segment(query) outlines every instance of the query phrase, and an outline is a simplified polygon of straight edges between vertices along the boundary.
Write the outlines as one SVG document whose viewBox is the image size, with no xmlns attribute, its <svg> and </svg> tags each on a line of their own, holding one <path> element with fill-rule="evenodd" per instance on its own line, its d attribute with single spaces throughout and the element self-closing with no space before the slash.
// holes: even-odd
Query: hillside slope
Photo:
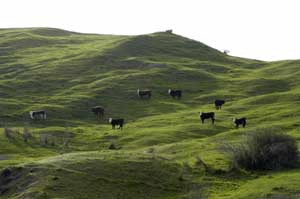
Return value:
<svg viewBox="0 0 300 199">
<path fill-rule="evenodd" d="M 300 61 L 265 62 L 228 56 L 202 43 L 175 34 L 160 32 L 146 35 L 130 36 L 83 34 L 56 29 L 44 28 L 30 28 L 26 29 L 0 29 L 0 125 L 13 130 L 11 137 L 4 133 L 0 133 L 0 168 L 11 168 L 13 180 L 7 183 L 0 177 L 0 192 L 4 198 L 176 198 L 257 198 L 283 197 L 294 198 L 300 190 L 300 183 L 287 179 L 295 179 L 300 174 L 298 170 L 279 172 L 232 173 L 228 157 L 220 149 L 225 144 L 238 142 L 249 132 L 264 129 L 279 129 L 299 139 L 298 123 L 300 115 L 298 105 L 300 97 L 298 70 Z M 198 112 L 216 111 L 216 124 L 212 126 L 209 121 L 200 124 Z M 107 121 L 109 117 L 125 118 L 125 130 L 112 130 Z M 28 111 L 46 109 L 48 113 L 48 120 L 31 120 Z M 235 129 L 231 118 L 246 116 L 250 124 L 244 129 Z M 99 104 L 105 108 L 105 118 L 97 119 L 89 109 Z M 138 88 L 152 90 L 153 95 L 151 99 L 139 99 L 135 92 Z M 172 99 L 166 91 L 170 88 L 183 90 L 183 96 L 181 100 Z M 213 103 L 215 99 L 227 100 L 222 110 L 215 110 Z M 24 142 L 24 131 L 30 131 L 30 138 Z M 117 150 L 110 150 L 112 145 Z M 205 164 L 201 164 L 200 158 Z"/>
<path fill-rule="evenodd" d="M 161 113 L 161 109 L 173 111 L 179 107 L 164 105 L 167 90 L 172 87 L 188 91 L 184 94 L 191 104 L 194 98 L 201 94 L 207 94 L 230 82 L 223 78 L 225 74 L 234 76 L 243 70 L 232 67 L 237 63 L 241 64 L 243 60 L 236 60 L 228 59 L 221 53 L 201 43 L 179 36 L 163 32 L 149 35 L 133 36 L 86 35 L 52 29 L 14 29 L 0 31 L 1 36 L 0 44 L 1 54 L 0 77 L 2 97 L 2 102 L 5 108 L 0 114 L 7 123 L 28 119 L 28 110 L 47 109 L 50 116 L 47 124 L 52 125 L 62 124 L 62 120 L 72 120 L 71 123 L 80 122 L 91 119 L 89 110 L 92 106 L 100 104 L 107 108 L 109 115 L 115 114 L 132 119 L 145 115 Z M 147 88 L 152 90 L 155 96 L 149 105 L 154 109 L 150 112 L 139 113 L 136 109 L 145 107 L 136 98 L 136 88 Z M 254 61 L 249 65 L 260 63 Z"/>
</svg>

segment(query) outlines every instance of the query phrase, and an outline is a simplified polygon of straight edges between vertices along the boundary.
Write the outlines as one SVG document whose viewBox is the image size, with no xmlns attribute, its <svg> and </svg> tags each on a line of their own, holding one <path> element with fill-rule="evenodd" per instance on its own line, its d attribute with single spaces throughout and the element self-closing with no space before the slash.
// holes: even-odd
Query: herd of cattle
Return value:
<svg viewBox="0 0 300 199">
<path fill-rule="evenodd" d="M 31 111 L 29 112 L 31 119 L 41 119 L 45 120 L 47 116 L 46 115 L 46 111 L 44 110 L 41 110 L 37 111 Z M 215 121 L 215 113 L 213 112 L 199 112 L 200 120 L 201 118 L 202 123 L 204 123 L 205 119 L 211 119 L 213 125 Z M 115 129 L 115 126 L 119 126 L 119 129 L 122 129 L 125 121 L 123 118 L 119 119 L 109 118 L 108 122 L 112 125 L 112 129 Z M 96 106 L 91 109 L 91 110 L 96 116 L 100 118 L 105 116 L 104 115 L 105 109 L 101 106 Z M 151 90 L 142 90 L 138 89 L 137 91 L 137 95 L 142 99 L 146 97 L 149 99 L 151 98 Z M 174 90 L 170 89 L 169 88 L 168 93 L 172 98 L 175 98 L 180 99 L 182 95 L 182 91 L 180 90 Z M 238 118 L 233 118 L 233 121 L 237 129 L 241 124 L 244 128 L 246 125 L 246 119 L 244 116 L 243 118 L 236 119 Z M 217 110 L 221 110 L 222 105 L 225 104 L 225 100 L 215 100 L 215 107 Z"/>
</svg>

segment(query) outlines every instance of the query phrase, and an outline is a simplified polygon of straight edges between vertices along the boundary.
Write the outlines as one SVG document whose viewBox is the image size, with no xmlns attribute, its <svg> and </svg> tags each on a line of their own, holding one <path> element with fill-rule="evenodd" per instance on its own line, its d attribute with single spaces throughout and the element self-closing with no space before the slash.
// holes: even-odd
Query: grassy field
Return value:
<svg viewBox="0 0 300 199">
<path fill-rule="evenodd" d="M 175 199 L 190 199 L 209 198 L 218 199 L 299 198 L 300 188 L 300 169 L 277 171 L 231 171 L 230 160 L 224 150 L 225 146 L 234 143 L 239 143 L 249 132 L 260 131 L 282 131 L 299 140 L 300 99 L 299 74 L 300 61 L 291 61 L 267 62 L 228 56 L 202 43 L 178 35 L 165 32 L 134 36 L 84 34 L 49 28 L 30 28 L 26 29 L 0 29 L 0 161 L 0 169 L 10 168 L 13 178 L 6 182 L 4 178 L 0 177 L 0 198 L 63 198 L 68 199 L 79 198 L 128 199 L 140 198 Z M 125 118 L 125 126 L 123 130 L 112 130 L 108 122 L 108 117 Z M 48 113 L 48 120 L 30 120 L 28 111 L 46 109 Z M 215 111 L 216 116 L 215 126 L 208 121 L 200 123 L 199 114 L 199 112 Z M 233 117 L 247 117 L 248 123 L 246 128 L 236 129 L 231 121 Z M 99 104 L 105 108 L 105 118 L 97 119 L 89 109 Z M 135 92 L 138 88 L 152 90 L 153 95 L 151 99 L 139 99 Z M 173 99 L 167 93 L 169 88 L 183 90 L 183 96 L 181 100 Z M 225 99 L 226 103 L 221 110 L 215 110 L 213 103 L 215 99 Z M 10 137 L 5 133 L 4 127 L 11 130 Z M 29 138 L 25 141 L 24 132 L 29 132 Z M 115 150 L 110 149 L 113 144 Z"/>
</svg>

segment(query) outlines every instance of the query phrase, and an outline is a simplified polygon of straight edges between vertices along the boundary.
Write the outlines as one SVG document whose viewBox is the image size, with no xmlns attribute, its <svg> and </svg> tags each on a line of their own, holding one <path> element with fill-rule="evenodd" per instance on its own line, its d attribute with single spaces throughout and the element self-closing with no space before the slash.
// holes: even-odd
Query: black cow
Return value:
<svg viewBox="0 0 300 199">
<path fill-rule="evenodd" d="M 112 129 L 115 129 L 115 126 L 118 125 L 119 125 L 119 129 L 122 129 L 124 124 L 124 119 L 115 119 L 109 118 L 109 122 L 112 126 Z"/>
<path fill-rule="evenodd" d="M 198 112 L 201 114 L 199 115 L 202 122 L 203 124 L 204 122 L 204 120 L 207 119 L 211 119 L 212 123 L 213 124 L 214 124 L 215 118 L 215 113 L 213 112 L 208 112 L 206 113 L 202 112 Z"/>
<path fill-rule="evenodd" d="M 175 90 L 169 89 L 168 91 L 169 95 L 173 97 L 173 98 L 178 97 L 176 98 L 180 99 L 182 95 L 182 91 L 180 90 Z"/>
<path fill-rule="evenodd" d="M 215 100 L 215 106 L 217 110 L 220 110 L 223 104 L 225 104 L 225 101 L 223 100 Z"/>
<path fill-rule="evenodd" d="M 39 110 L 37 111 L 31 111 L 29 112 L 31 119 L 38 119 L 38 118 L 46 120 L 46 111 L 44 110 Z"/>
<path fill-rule="evenodd" d="M 244 117 L 242 118 L 238 118 L 240 119 L 234 118 L 233 119 L 234 124 L 235 122 L 236 128 L 239 128 L 239 125 L 243 125 L 244 128 L 246 125 L 246 118 Z"/>
<path fill-rule="evenodd" d="M 138 96 L 141 98 L 143 98 L 144 96 L 148 96 L 146 97 L 151 98 L 151 90 L 142 90 L 138 89 L 137 92 Z"/>
<path fill-rule="evenodd" d="M 96 115 L 99 117 L 103 117 L 104 115 L 104 108 L 101 106 L 96 106 L 92 108 L 91 107 L 91 111 Z"/>
</svg>

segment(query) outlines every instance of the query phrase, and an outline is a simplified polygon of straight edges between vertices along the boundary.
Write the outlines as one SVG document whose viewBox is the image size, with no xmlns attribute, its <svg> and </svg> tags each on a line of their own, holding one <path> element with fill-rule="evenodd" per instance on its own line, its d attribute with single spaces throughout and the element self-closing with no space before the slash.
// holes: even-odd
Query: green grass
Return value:
<svg viewBox="0 0 300 199">
<path fill-rule="evenodd" d="M 225 144 L 239 142 L 248 132 L 274 127 L 279 128 L 299 140 L 299 102 L 300 96 L 298 72 L 299 61 L 265 62 L 228 56 L 202 43 L 174 34 L 160 32 L 147 35 L 131 36 L 83 34 L 56 29 L 44 28 L 29 28 L 27 29 L 0 29 L 0 125 L 18 130 L 21 134 L 16 134 L 14 139 L 9 140 L 0 131 L 0 168 L 12 167 L 20 177 L 10 183 L 8 192 L 0 197 L 7 198 L 132 198 L 190 199 L 203 197 L 220 199 L 239 198 L 266 198 L 279 197 L 296 198 L 300 188 L 297 178 L 299 174 L 299 169 L 276 172 L 238 172 L 230 171 L 230 161 L 222 150 Z M 201 125 L 199 118 L 199 111 L 216 111 L 216 124 L 211 126 L 210 120 Z M 49 117 L 46 121 L 30 121 L 28 111 L 46 109 Z M 123 131 L 113 130 L 107 122 L 109 117 L 124 118 L 126 122 Z M 233 117 L 247 117 L 248 123 L 246 128 L 235 129 L 231 121 Z M 140 100 L 135 93 L 138 88 L 152 90 L 153 95 L 151 100 Z M 91 113 L 90 108 L 97 105 L 105 107 L 105 118 L 100 120 Z M 167 93 L 168 88 L 180 89 L 184 92 L 181 100 L 175 100 L 169 97 Z M 213 103 L 215 99 L 225 99 L 226 103 L 220 112 L 215 110 Z M 28 127 L 33 137 L 26 144 L 22 138 L 23 127 Z M 196 163 L 199 158 L 207 165 L 208 169 Z M 108 150 L 108 146 L 113 143 L 119 150 Z M 40 141 L 45 136 L 50 140 L 46 145 Z M 68 147 L 63 143 L 69 141 Z"/>
</svg>

